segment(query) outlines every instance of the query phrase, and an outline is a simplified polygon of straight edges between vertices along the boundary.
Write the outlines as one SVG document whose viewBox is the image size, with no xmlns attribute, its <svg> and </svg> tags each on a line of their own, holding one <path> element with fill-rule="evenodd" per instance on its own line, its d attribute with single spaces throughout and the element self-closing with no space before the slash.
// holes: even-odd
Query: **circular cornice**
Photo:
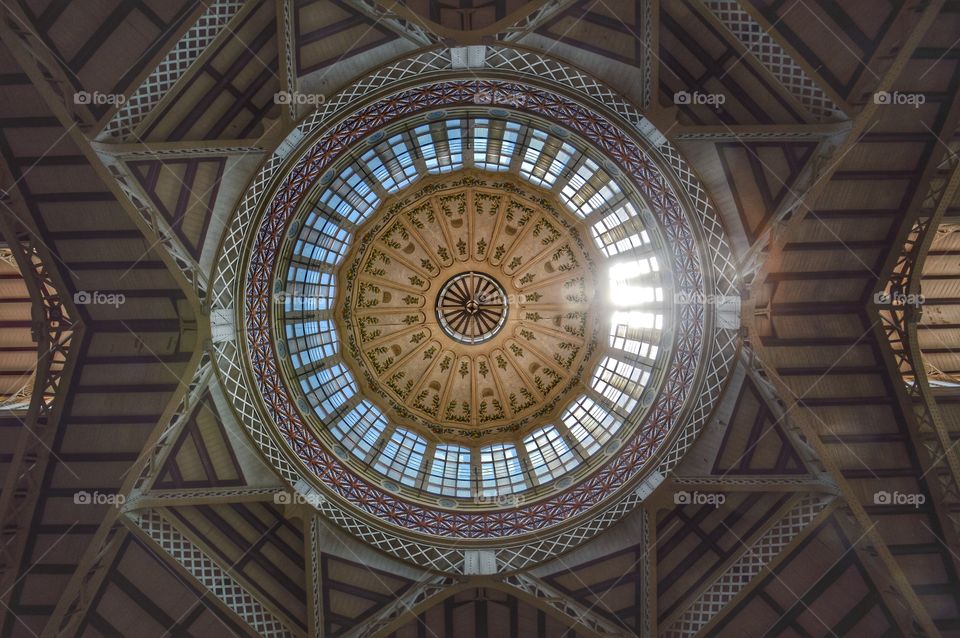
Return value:
<svg viewBox="0 0 960 638">
<path fill-rule="evenodd" d="M 673 148 L 629 104 L 581 72 L 529 53 L 494 47 L 487 61 L 522 75 L 536 76 L 539 85 L 491 80 L 432 81 L 394 93 L 390 88 L 428 70 L 433 74 L 454 73 L 442 53 L 432 52 L 401 61 L 348 88 L 301 124 L 265 164 L 241 204 L 229 228 L 214 277 L 213 317 L 225 318 L 224 310 L 243 314 L 236 341 L 215 337 L 216 363 L 228 396 L 258 445 L 284 477 L 308 491 L 301 468 L 323 487 L 320 511 L 368 542 L 393 554 L 442 571 L 462 571 L 463 548 L 457 539 L 499 540 L 498 569 L 511 569 L 544 558 L 547 545 L 552 553 L 570 548 L 613 523 L 638 504 L 691 444 L 717 401 L 737 350 L 737 326 L 715 321 L 714 308 L 703 301 L 735 297 L 736 279 L 726 240 L 698 181 Z M 512 104 L 577 133 L 614 161 L 654 210 L 672 253 L 675 292 L 687 301 L 677 306 L 673 356 L 663 388 L 646 414 L 650 425 L 621 446 L 606 466 L 554 497 L 505 511 L 473 513 L 423 508 L 358 479 L 305 428 L 278 375 L 269 328 L 274 255 L 301 197 L 346 148 L 391 122 L 447 106 L 475 104 L 477 94 L 511 96 Z M 656 470 L 638 485 L 638 471 L 657 455 Z M 261 216 L 248 253 L 243 247 L 259 211 Z M 274 432 L 284 438 L 289 449 L 278 447 Z M 362 94 L 365 107 L 350 108 Z M 397 542 L 398 533 L 410 541 Z M 539 87 L 552 84 L 552 92 Z"/>
</svg>

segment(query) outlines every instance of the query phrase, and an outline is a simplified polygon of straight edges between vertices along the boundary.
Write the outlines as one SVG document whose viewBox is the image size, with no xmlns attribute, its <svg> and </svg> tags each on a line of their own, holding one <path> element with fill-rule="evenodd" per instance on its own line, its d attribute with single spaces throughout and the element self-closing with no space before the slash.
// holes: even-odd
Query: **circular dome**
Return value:
<svg viewBox="0 0 960 638">
<path fill-rule="evenodd" d="M 652 219 L 648 204 L 614 172 L 603 169 L 588 146 L 565 129 L 518 114 L 462 109 L 409 119 L 373 135 L 340 161 L 338 178 L 320 180 L 290 226 L 298 231 L 280 251 L 279 272 L 285 272 L 277 338 L 287 342 L 287 386 L 303 390 L 309 409 L 299 411 L 319 437 L 329 436 L 355 471 L 411 500 L 469 510 L 510 507 L 554 493 L 574 476 L 583 477 L 610 457 L 603 448 L 633 435 L 649 402 L 642 399 L 664 378 L 657 364 L 670 311 L 662 290 L 670 283 L 657 228 L 646 228 L 642 217 Z M 417 170 L 417 158 L 432 156 L 437 146 L 475 150 L 447 158 L 446 170 Z M 370 193 L 385 191 L 361 218 L 355 205 L 333 204 L 350 201 L 345 175 L 359 176 L 349 188 Z M 330 308 L 295 306 L 315 293 L 308 281 L 329 281 Z M 517 140 L 499 151 L 492 171 L 484 151 L 497 133 Z M 534 172 L 533 158 L 553 170 L 551 184 Z M 379 183 L 373 168 L 387 164 Z"/>
<path fill-rule="evenodd" d="M 301 492 L 311 492 L 324 515 L 373 545 L 406 559 L 448 571 L 462 571 L 464 543 L 497 541 L 498 569 L 516 568 L 543 555 L 544 543 L 568 549 L 605 528 L 636 506 L 683 455 L 713 410 L 736 352 L 737 326 L 724 324 L 704 300 L 732 298 L 736 288 L 725 238 L 694 176 L 665 139 L 638 134 L 650 124 L 586 75 L 526 53 L 494 49 L 515 78 L 540 68 L 529 84 L 490 79 L 422 79 L 427 68 L 450 74 L 448 59 L 424 54 L 362 81 L 335 97 L 298 127 L 266 163 L 232 220 L 214 278 L 213 320 L 235 310 L 244 333 L 215 340 L 215 352 L 227 395 L 270 463 Z M 479 273 L 504 299 L 497 327 L 465 329 L 441 321 L 444 298 L 469 273 Z M 469 313 L 469 287 L 449 299 Z M 436 218 L 418 229 L 413 213 Z"/>
<path fill-rule="evenodd" d="M 568 406 L 574 393 L 586 389 L 580 381 L 589 357 L 598 350 L 600 308 L 606 289 L 595 253 L 582 239 L 579 227 L 543 192 L 508 174 L 461 170 L 431 178 L 395 198 L 401 205 L 384 205 L 369 223 L 373 228 L 341 270 L 341 320 L 347 340 L 346 357 L 372 394 L 381 396 L 390 422 L 414 428 L 426 440 L 428 460 L 447 451 L 441 444 L 477 445 L 510 440 L 519 462 L 536 473 L 539 469 L 524 445 L 523 436 L 558 416 L 556 408 Z M 510 492 L 540 483 L 532 476 L 499 488 Z M 586 454 L 568 431 L 569 448 L 582 458 Z M 427 491 L 434 491 L 434 481 L 420 481 Z M 469 457 L 483 455 L 481 449 L 468 449 Z M 475 497 L 482 491 L 478 481 L 473 481 Z M 481 462 L 479 474 L 492 471 Z"/>
</svg>

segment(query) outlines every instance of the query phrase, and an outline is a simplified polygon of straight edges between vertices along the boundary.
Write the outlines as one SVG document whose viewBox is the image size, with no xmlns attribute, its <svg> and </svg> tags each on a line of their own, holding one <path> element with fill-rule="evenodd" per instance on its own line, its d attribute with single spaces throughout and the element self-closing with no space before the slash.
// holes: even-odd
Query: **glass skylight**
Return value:
<svg viewBox="0 0 960 638">
<path fill-rule="evenodd" d="M 494 116 L 453 115 L 384 134 L 362 148 L 348 165 L 333 169 L 320 189 L 310 195 L 302 226 L 290 243 L 282 293 L 274 307 L 282 311 L 282 338 L 297 381 L 310 408 L 354 459 L 400 485 L 433 495 L 461 499 L 499 497 L 549 483 L 581 466 L 615 437 L 653 381 L 667 314 L 665 298 L 670 294 L 657 258 L 656 232 L 643 224 L 652 214 L 648 203 L 635 195 L 612 166 L 577 150 L 577 142 L 556 129 Z M 499 173 L 509 172 L 551 193 L 575 217 L 583 220 L 585 241 L 592 242 L 607 260 L 599 266 L 609 275 L 609 322 L 601 345 L 608 347 L 594 367 L 581 373 L 585 389 L 553 422 L 519 434 L 515 441 L 445 442 L 390 421 L 380 408 L 359 394 L 357 381 L 341 359 L 343 353 L 335 322 L 336 276 L 360 226 L 380 207 L 382 200 L 426 177 L 470 168 Z"/>
</svg>

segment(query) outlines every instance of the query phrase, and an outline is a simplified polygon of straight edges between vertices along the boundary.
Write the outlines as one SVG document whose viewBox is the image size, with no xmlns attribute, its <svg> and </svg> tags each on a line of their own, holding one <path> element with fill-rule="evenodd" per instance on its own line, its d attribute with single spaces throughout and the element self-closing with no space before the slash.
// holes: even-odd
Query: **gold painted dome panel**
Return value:
<svg viewBox="0 0 960 638">
<path fill-rule="evenodd" d="M 549 194 L 511 176 L 470 171 L 439 177 L 411 188 L 384 203 L 343 268 L 341 328 L 347 336 L 346 359 L 366 387 L 380 400 L 392 419 L 442 438 L 466 440 L 512 438 L 553 418 L 583 386 L 581 377 L 597 347 L 599 312 L 594 311 L 605 292 L 592 249 L 579 226 Z"/>
</svg>

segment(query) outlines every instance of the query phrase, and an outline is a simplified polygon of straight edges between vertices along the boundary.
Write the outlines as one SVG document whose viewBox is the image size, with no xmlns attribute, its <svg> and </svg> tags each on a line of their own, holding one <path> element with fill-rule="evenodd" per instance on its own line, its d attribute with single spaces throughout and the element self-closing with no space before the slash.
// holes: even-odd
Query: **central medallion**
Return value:
<svg viewBox="0 0 960 638">
<path fill-rule="evenodd" d="M 343 333 L 347 335 L 346 358 L 370 395 L 379 395 L 391 420 L 447 440 L 474 441 L 510 440 L 552 420 L 584 387 L 583 376 L 597 352 L 600 321 L 594 302 L 602 292 L 593 248 L 584 238 L 586 231 L 549 196 L 512 176 L 465 171 L 460 174 L 429 179 L 385 202 L 348 258 L 342 285 Z"/>
<path fill-rule="evenodd" d="M 474 345 L 485 342 L 497 335 L 506 323 L 508 312 L 508 298 L 502 286 L 492 277 L 481 272 L 470 271 L 453 276 L 440 289 L 436 306 L 436 315 L 441 328 L 445 334 L 455 340 L 465 344 Z"/>
</svg>

